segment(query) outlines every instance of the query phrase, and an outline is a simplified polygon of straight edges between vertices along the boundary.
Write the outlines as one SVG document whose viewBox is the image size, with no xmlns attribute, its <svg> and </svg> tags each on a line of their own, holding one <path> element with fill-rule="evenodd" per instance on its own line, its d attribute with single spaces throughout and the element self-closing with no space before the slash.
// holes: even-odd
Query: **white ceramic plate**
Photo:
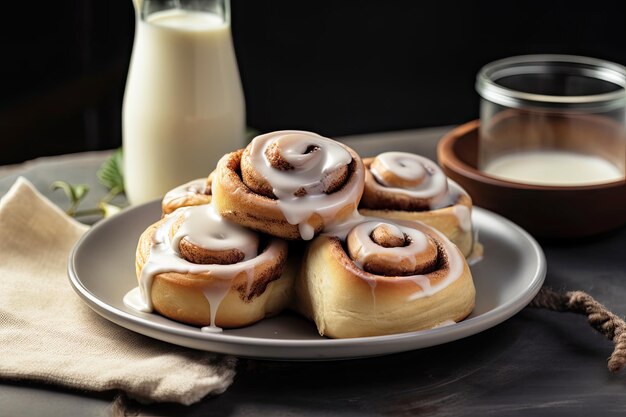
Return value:
<svg viewBox="0 0 626 417">
<path fill-rule="evenodd" d="M 284 313 L 278 316 L 241 329 L 226 330 L 218 334 L 201 332 L 199 328 L 182 324 L 154 314 L 137 313 L 123 305 L 123 296 L 137 284 L 134 269 L 134 254 L 139 235 L 152 223 L 160 217 L 160 203 L 155 202 L 129 209 L 110 219 L 98 223 L 83 236 L 70 254 L 68 270 L 71 283 L 78 294 L 97 313 L 117 324 L 148 336 L 175 344 L 203 350 L 254 358 L 289 360 L 320 360 L 353 358 L 389 354 L 442 344 L 478 333 L 502 322 L 515 314 L 530 302 L 542 285 L 546 271 L 545 258 L 539 245 L 522 229 L 500 216 L 479 208 L 474 208 L 473 219 L 485 249 L 485 258 L 471 268 L 477 292 L 476 307 L 468 319 L 456 324 L 430 330 L 385 336 L 335 340 L 321 337 L 312 323 L 292 313 Z"/>
</svg>

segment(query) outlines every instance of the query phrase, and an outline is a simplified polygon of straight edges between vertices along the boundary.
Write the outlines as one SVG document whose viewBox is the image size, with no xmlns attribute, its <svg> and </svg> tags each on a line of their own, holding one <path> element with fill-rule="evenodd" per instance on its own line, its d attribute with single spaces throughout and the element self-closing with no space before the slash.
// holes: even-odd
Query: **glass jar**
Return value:
<svg viewBox="0 0 626 417">
<path fill-rule="evenodd" d="M 503 179 L 524 183 L 559 186 L 568 185 L 587 185 L 624 180 L 626 161 L 626 67 L 609 62 L 585 57 L 561 55 L 529 55 L 508 58 L 493 62 L 483 67 L 477 77 L 476 88 L 481 97 L 478 168 L 488 174 Z"/>
</svg>

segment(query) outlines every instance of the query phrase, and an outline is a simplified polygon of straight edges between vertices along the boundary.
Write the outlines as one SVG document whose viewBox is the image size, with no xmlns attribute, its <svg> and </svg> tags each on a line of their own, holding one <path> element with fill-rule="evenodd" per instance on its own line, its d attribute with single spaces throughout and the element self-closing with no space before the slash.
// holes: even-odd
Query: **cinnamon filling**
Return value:
<svg viewBox="0 0 626 417">
<path fill-rule="evenodd" d="M 447 177 L 435 162 L 421 156 L 402 152 L 389 152 L 378 155 L 377 157 L 364 160 L 366 168 L 366 181 L 364 193 L 360 204 L 362 208 L 377 210 L 423 211 L 441 208 L 454 205 L 459 197 L 449 191 Z"/>
<path fill-rule="evenodd" d="M 242 182 L 255 193 L 269 198 L 276 199 L 272 187 L 267 180 L 259 174 L 252 161 L 249 146 L 243 152 L 240 165 Z"/>
<path fill-rule="evenodd" d="M 317 145 L 308 145 L 304 151 L 299 153 L 289 150 L 283 150 L 277 142 L 268 145 L 263 154 L 269 167 L 278 171 L 306 171 L 311 167 L 316 160 L 323 157 L 321 147 Z M 311 184 L 306 187 L 301 187 L 294 191 L 293 195 L 297 197 L 303 197 L 311 193 L 318 193 L 331 194 L 342 188 L 349 179 L 351 164 L 344 165 L 324 174 L 319 180 L 317 184 Z M 254 192 L 273 199 L 277 199 L 273 188 L 267 178 L 263 177 L 253 163 L 249 146 L 244 150 L 241 160 L 241 177 L 244 184 Z M 299 173 L 294 172 L 293 176 Z"/>
<path fill-rule="evenodd" d="M 206 204 L 210 203 L 212 194 L 212 180 L 214 173 L 211 173 L 207 179 L 200 178 L 177 187 L 167 192 L 163 198 L 162 203 L 162 210 L 164 215 L 172 212 L 179 208 L 187 206 L 192 206 Z"/>
<path fill-rule="evenodd" d="M 245 256 L 243 252 L 238 249 L 214 250 L 203 248 L 194 244 L 186 237 L 179 242 L 179 249 L 181 257 L 186 260 L 195 264 L 213 264 L 228 265 L 237 263 L 242 261 Z"/>
<path fill-rule="evenodd" d="M 353 261 L 362 267 L 364 271 L 377 275 L 388 276 L 405 276 L 426 274 L 434 270 L 439 263 L 440 249 L 434 240 L 429 236 L 417 230 L 384 223 L 368 222 L 357 226 L 349 233 L 346 241 L 348 254 Z"/>
<path fill-rule="evenodd" d="M 396 247 L 402 247 L 407 245 L 407 241 L 408 237 L 403 232 L 401 237 L 396 234 L 386 225 L 381 225 L 374 229 L 370 236 L 373 242 L 385 248 Z"/>
<path fill-rule="evenodd" d="M 372 172 L 376 172 L 375 178 L 380 185 L 402 188 L 414 188 L 419 186 L 426 179 L 426 172 L 418 170 L 417 175 L 409 178 L 399 175 L 391 169 L 383 164 L 380 158 L 375 158 L 371 164 L 371 168 Z M 398 161 L 397 163 L 400 168 L 404 169 L 408 167 L 404 162 Z"/>
</svg>

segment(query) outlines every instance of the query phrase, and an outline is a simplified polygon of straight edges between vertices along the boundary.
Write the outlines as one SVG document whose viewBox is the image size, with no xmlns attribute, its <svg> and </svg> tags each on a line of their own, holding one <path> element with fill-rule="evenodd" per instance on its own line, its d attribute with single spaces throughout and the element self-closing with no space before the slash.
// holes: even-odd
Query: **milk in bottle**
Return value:
<svg viewBox="0 0 626 417">
<path fill-rule="evenodd" d="M 185 2 L 181 0 L 182 8 L 166 8 L 172 2 L 163 2 L 163 7 L 155 7 L 155 1 L 144 2 L 143 6 L 136 3 L 138 13 L 134 45 L 123 104 L 123 138 L 125 186 L 127 198 L 132 205 L 162 197 L 169 189 L 195 178 L 208 176 L 222 155 L 244 145 L 245 115 L 244 100 L 232 42 L 227 1 L 196 1 L 190 2 L 194 10 L 184 9 Z M 197 7 L 205 2 L 207 7 Z"/>
</svg>

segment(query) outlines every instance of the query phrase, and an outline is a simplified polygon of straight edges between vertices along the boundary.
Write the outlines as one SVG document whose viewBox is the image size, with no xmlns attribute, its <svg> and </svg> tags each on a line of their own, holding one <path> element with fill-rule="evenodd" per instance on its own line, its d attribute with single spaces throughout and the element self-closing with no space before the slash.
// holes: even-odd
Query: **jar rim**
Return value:
<svg viewBox="0 0 626 417">
<path fill-rule="evenodd" d="M 571 55 L 547 54 L 535 54 L 509 57 L 492 62 L 482 67 L 476 78 L 476 90 L 482 98 L 504 106 L 517 108 L 536 107 L 571 109 L 577 108 L 605 110 L 626 105 L 626 67 L 612 62 L 594 58 Z M 566 66 L 570 75 L 579 75 L 605 81 L 616 86 L 616 90 L 597 94 L 560 96 L 519 91 L 499 84 L 498 80 L 508 76 L 555 73 L 554 69 L 558 68 L 562 71 Z"/>
</svg>

